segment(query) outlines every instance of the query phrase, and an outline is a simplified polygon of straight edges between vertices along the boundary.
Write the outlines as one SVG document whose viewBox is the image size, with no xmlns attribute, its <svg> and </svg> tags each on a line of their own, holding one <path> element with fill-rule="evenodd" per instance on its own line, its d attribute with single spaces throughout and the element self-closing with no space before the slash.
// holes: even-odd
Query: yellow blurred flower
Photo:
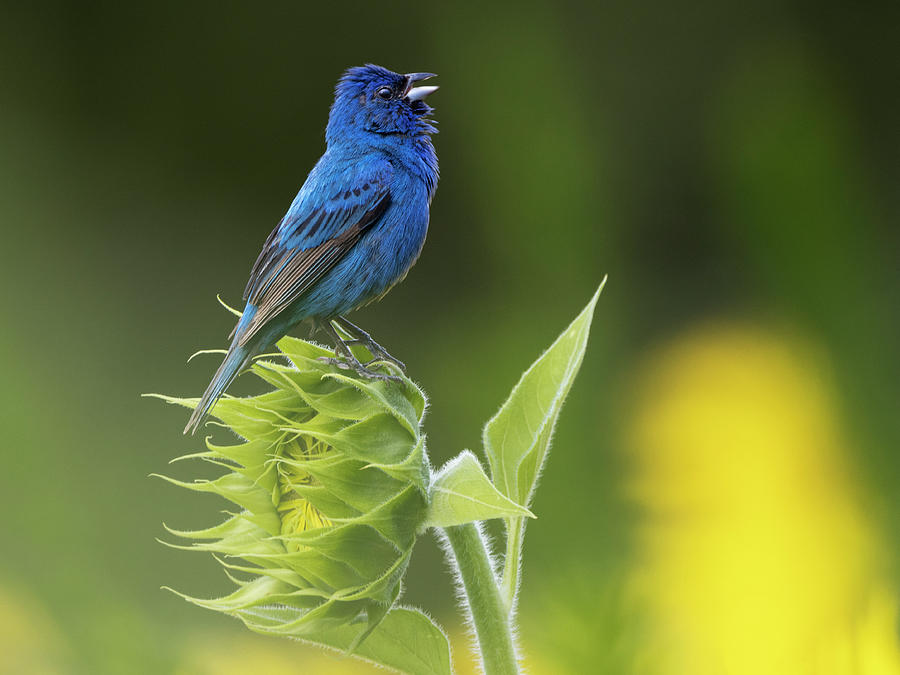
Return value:
<svg viewBox="0 0 900 675">
<path fill-rule="evenodd" d="M 809 345 L 746 327 L 709 326 L 678 340 L 655 357 L 640 381 L 629 445 L 633 474 L 628 488 L 644 514 L 637 534 L 641 559 L 633 576 L 633 587 L 651 619 L 662 673 L 747 675 L 900 674 L 896 590 L 888 585 L 875 525 L 867 518 L 858 485 L 848 461 L 851 449 L 840 431 L 840 416 L 831 385 Z"/>
</svg>

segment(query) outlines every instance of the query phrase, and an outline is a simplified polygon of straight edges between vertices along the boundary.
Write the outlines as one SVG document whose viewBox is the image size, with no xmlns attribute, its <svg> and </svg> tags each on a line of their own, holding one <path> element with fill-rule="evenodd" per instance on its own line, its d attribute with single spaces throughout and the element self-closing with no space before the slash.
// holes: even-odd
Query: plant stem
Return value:
<svg viewBox="0 0 900 675">
<path fill-rule="evenodd" d="M 509 612 L 504 604 L 482 535 L 473 523 L 445 528 L 444 532 L 449 543 L 468 606 L 475 632 L 485 675 L 515 675 L 519 673 Z"/>
<path fill-rule="evenodd" d="M 513 616 L 518 587 L 522 538 L 524 527 L 524 518 L 513 518 L 506 521 L 507 536 L 506 541 L 506 554 L 504 562 L 503 576 L 500 588 L 501 597 L 510 616 Z"/>
</svg>

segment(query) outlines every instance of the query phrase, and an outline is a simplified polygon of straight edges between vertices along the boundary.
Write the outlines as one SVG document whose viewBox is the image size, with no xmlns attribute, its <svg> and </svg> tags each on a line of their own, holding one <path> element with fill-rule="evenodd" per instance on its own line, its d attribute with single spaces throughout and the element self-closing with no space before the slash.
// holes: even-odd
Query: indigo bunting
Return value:
<svg viewBox="0 0 900 675">
<path fill-rule="evenodd" d="M 429 218 L 429 209 L 439 175 L 436 154 L 430 136 L 437 131 L 429 118 L 433 110 L 423 100 L 438 87 L 412 85 L 434 76 L 429 73 L 399 74 L 372 64 L 347 70 L 337 84 L 326 130 L 326 150 L 307 178 L 284 217 L 268 237 L 252 269 L 244 295 L 245 308 L 231 335 L 233 342 L 184 430 L 193 434 L 217 399 L 246 365 L 302 321 L 310 321 L 333 339 L 337 364 L 371 378 L 390 378 L 365 367 L 375 361 L 389 361 L 403 367 L 365 332 L 342 315 L 384 296 L 413 266 L 424 244 Z M 360 363 L 347 346 L 362 343 L 374 358 L 367 364 Z M 352 339 L 345 339 L 335 330 L 335 323 Z"/>
</svg>

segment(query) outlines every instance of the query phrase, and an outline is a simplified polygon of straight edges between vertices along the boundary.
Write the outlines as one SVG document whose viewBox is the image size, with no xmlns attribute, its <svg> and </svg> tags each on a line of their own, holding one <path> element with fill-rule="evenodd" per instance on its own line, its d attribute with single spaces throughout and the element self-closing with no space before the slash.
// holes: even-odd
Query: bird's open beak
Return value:
<svg viewBox="0 0 900 675">
<path fill-rule="evenodd" d="M 407 86 L 405 96 L 409 101 L 417 101 L 423 99 L 438 89 L 438 86 L 431 86 L 411 87 L 414 83 L 428 79 L 436 75 L 432 73 L 410 73 L 405 76 L 407 79 Z"/>
</svg>

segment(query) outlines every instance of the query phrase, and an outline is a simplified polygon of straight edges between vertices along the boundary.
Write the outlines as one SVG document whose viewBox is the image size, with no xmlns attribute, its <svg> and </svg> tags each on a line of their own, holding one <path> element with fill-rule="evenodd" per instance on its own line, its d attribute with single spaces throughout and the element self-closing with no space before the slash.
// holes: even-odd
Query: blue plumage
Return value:
<svg viewBox="0 0 900 675">
<path fill-rule="evenodd" d="M 426 237 L 430 204 L 438 179 L 438 161 L 429 135 L 436 131 L 429 117 L 432 109 L 422 100 L 437 87 L 413 87 L 414 83 L 432 76 L 426 73 L 400 74 L 372 65 L 348 69 L 338 83 L 326 131 L 326 151 L 311 172 L 282 220 L 269 236 L 253 268 L 245 292 L 246 305 L 227 354 L 184 430 L 193 433 L 214 403 L 252 358 L 267 349 L 297 324 L 308 319 L 316 321 L 336 339 L 336 351 L 348 366 L 375 377 L 357 362 L 330 323 L 334 319 L 379 358 L 394 360 L 365 333 L 341 315 L 380 298 L 405 276 L 418 257 Z"/>
</svg>

